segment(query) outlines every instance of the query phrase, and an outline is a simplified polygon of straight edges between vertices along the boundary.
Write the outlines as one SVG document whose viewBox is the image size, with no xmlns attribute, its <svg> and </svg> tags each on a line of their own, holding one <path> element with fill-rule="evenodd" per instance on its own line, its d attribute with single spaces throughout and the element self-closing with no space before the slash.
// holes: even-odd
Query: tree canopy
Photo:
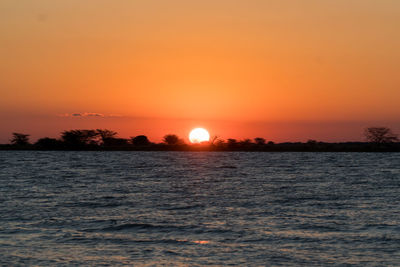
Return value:
<svg viewBox="0 0 400 267">
<path fill-rule="evenodd" d="M 28 145 L 29 143 L 29 134 L 17 133 L 13 132 L 12 135 L 11 144 L 21 146 Z"/>
<path fill-rule="evenodd" d="M 399 140 L 397 135 L 393 133 L 391 129 L 386 127 L 370 127 L 366 129 L 365 130 L 364 135 L 369 142 L 376 143 L 388 143 L 395 142 Z"/>
<path fill-rule="evenodd" d="M 181 141 L 179 137 L 177 135 L 173 134 L 168 134 L 163 137 L 163 142 L 169 145 L 176 145 L 180 143 L 181 143 Z"/>
<path fill-rule="evenodd" d="M 137 135 L 139 136 L 131 137 L 131 143 L 135 146 L 145 146 L 150 145 L 150 141 L 148 140 L 147 136 L 143 135 Z"/>
</svg>

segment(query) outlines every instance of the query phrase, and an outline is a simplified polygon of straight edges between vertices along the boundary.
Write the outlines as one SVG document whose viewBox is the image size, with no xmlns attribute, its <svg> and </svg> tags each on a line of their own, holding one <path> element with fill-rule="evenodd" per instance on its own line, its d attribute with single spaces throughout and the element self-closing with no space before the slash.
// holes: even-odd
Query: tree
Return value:
<svg viewBox="0 0 400 267">
<path fill-rule="evenodd" d="M 248 146 L 252 145 L 251 139 L 245 138 L 247 139 L 240 140 L 239 144 L 241 145 L 239 146 Z"/>
<path fill-rule="evenodd" d="M 13 137 L 12 136 L 11 143 L 14 145 L 22 146 L 26 145 L 29 145 L 29 136 L 31 135 L 27 134 L 17 133 L 12 133 Z"/>
<path fill-rule="evenodd" d="M 391 129 L 386 127 L 370 127 L 366 129 L 365 128 L 364 134 L 366 138 L 369 142 L 376 143 L 388 143 L 395 142 L 399 140 L 397 135 L 393 133 Z"/>
<path fill-rule="evenodd" d="M 97 129 L 96 131 L 97 133 L 97 137 L 91 142 L 97 142 L 95 143 L 100 144 L 106 147 L 109 146 L 122 146 L 124 142 L 127 144 L 127 140 L 124 141 L 124 140 L 120 138 L 116 138 L 117 132 L 111 131 L 113 130 L 103 129 Z"/>
<path fill-rule="evenodd" d="M 254 138 L 254 140 L 257 145 L 265 145 L 266 141 L 264 138 L 258 137 L 256 138 Z"/>
<path fill-rule="evenodd" d="M 80 147 L 91 144 L 97 144 L 96 138 L 99 136 L 98 132 L 94 130 L 72 130 L 68 131 L 65 131 L 61 133 L 61 138 L 64 143 L 69 146 L 74 147 Z"/>
<path fill-rule="evenodd" d="M 181 141 L 179 137 L 177 135 L 173 134 L 168 134 L 163 137 L 163 142 L 169 145 L 176 145 L 181 143 Z"/>
<path fill-rule="evenodd" d="M 218 148 L 222 148 L 221 149 L 225 147 L 226 146 L 226 142 L 222 139 L 218 139 L 212 144 L 214 145 Z"/>
<path fill-rule="evenodd" d="M 46 138 L 41 138 L 35 143 L 35 147 L 36 146 L 43 149 L 56 149 L 61 147 L 61 141 L 58 140 L 54 138 L 44 137 Z"/>
<path fill-rule="evenodd" d="M 213 145 L 219 141 L 220 140 L 218 135 L 214 135 L 210 140 L 209 142 L 212 146 Z"/>
<path fill-rule="evenodd" d="M 308 145 L 316 145 L 318 142 L 317 141 L 313 139 L 309 139 L 307 142 Z"/>
<path fill-rule="evenodd" d="M 103 144 L 106 147 L 120 147 L 127 146 L 128 144 L 128 140 L 123 138 L 107 138 Z"/>
<path fill-rule="evenodd" d="M 148 136 L 143 135 L 139 135 L 135 137 L 131 137 L 131 143 L 135 146 L 147 146 L 151 143 L 150 142 L 147 137 Z"/>
<path fill-rule="evenodd" d="M 108 143 L 113 142 L 113 140 L 117 134 L 118 133 L 111 130 L 105 129 L 97 129 L 96 131 L 100 139 L 102 144 L 104 145 L 108 145 Z"/>
<path fill-rule="evenodd" d="M 231 139 L 227 139 L 227 144 L 228 148 L 233 148 L 237 147 L 238 143 L 236 139 L 229 138 Z"/>
</svg>

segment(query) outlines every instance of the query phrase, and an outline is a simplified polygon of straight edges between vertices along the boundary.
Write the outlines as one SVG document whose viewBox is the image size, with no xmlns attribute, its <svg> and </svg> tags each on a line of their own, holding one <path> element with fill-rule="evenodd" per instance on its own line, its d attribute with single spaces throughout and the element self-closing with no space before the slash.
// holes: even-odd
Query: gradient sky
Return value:
<svg viewBox="0 0 400 267">
<path fill-rule="evenodd" d="M 305 141 L 309 139 L 328 141 L 361 140 L 363 129 L 368 126 L 382 125 L 391 127 L 396 132 L 400 132 L 400 0 L 302 0 L 248 0 L 244 1 L 226 0 L 189 1 L 185 0 L 107 0 L 1 0 L 0 6 L 0 143 L 7 143 L 13 131 L 32 134 L 33 139 L 45 136 L 57 137 L 61 130 L 80 128 L 111 128 L 124 137 L 146 134 L 154 141 L 159 141 L 164 134 L 173 133 L 186 137 L 190 129 L 199 126 L 207 127 L 212 135 L 218 135 L 224 138 L 253 138 L 259 136 L 275 141 Z"/>
</svg>

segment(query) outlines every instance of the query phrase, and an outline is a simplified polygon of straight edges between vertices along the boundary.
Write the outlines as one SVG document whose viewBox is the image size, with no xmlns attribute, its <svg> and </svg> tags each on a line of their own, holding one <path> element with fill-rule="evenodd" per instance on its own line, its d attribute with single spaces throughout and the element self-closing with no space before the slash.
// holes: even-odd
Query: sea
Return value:
<svg viewBox="0 0 400 267">
<path fill-rule="evenodd" d="M 0 266 L 400 266 L 400 153 L 393 153 L 211 152 L 168 152 L 54 151 L 0 151 Z"/>
</svg>

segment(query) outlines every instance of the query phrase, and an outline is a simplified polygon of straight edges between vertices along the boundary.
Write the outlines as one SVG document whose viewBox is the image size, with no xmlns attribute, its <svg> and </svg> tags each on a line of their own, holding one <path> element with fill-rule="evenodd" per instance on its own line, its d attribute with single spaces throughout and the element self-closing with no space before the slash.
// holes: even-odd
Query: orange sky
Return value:
<svg viewBox="0 0 400 267">
<path fill-rule="evenodd" d="M 332 1 L 310 0 L 298 1 L 236 0 L 170 1 L 96 0 L 1 0 L 0 5 L 0 143 L 7 143 L 13 131 L 31 133 L 33 138 L 48 136 L 56 137 L 61 130 L 77 128 L 109 128 L 119 132 L 122 137 L 143 134 L 158 142 L 165 133 L 176 133 L 185 137 L 191 128 L 202 126 L 223 138 L 251 138 L 259 136 L 276 141 L 303 141 L 311 138 L 326 141 L 361 140 L 363 128 L 372 125 L 386 125 L 400 132 L 400 109 L 398 105 L 400 97 L 400 0 L 338 0 Z M 88 113 L 100 113 L 104 117 L 88 116 Z M 85 116 L 64 116 L 75 113 L 86 114 Z"/>
</svg>

